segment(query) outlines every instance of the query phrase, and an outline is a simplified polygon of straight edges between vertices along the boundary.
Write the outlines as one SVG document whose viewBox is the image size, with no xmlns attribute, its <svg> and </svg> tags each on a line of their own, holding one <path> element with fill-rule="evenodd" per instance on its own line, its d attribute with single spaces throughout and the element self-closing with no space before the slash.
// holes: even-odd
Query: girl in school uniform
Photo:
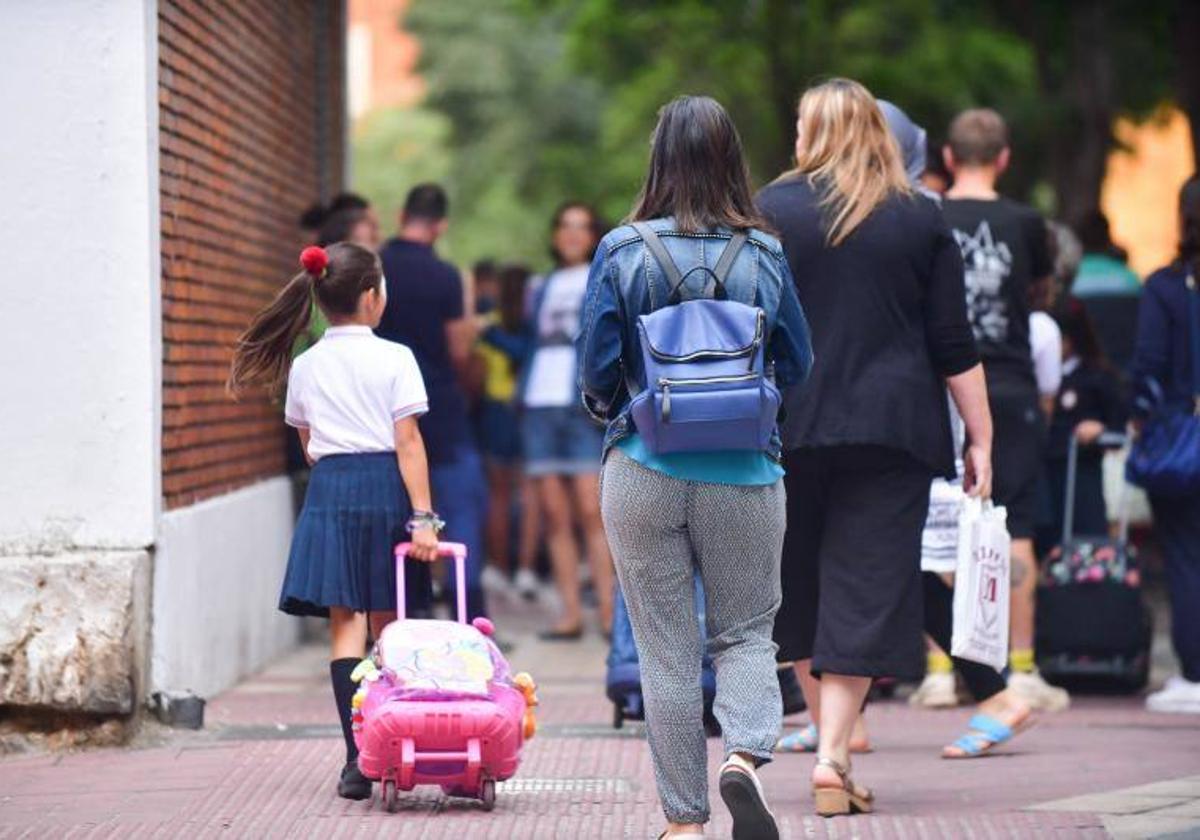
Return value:
<svg viewBox="0 0 1200 840">
<path fill-rule="evenodd" d="M 364 654 L 369 626 L 376 634 L 394 615 L 396 585 L 392 549 L 407 531 L 414 547 L 410 556 L 423 562 L 435 560 L 442 521 L 432 510 L 426 454 L 416 419 L 428 409 L 424 384 L 412 352 L 407 347 L 375 337 L 372 330 L 378 324 L 386 303 L 386 289 L 378 256 L 369 249 L 348 243 L 306 248 L 300 256 L 303 268 L 255 319 L 237 343 L 228 385 L 234 395 L 251 383 L 264 383 L 277 392 L 286 381 L 285 420 L 296 429 L 313 472 L 293 538 L 278 608 L 292 615 L 329 617 L 331 635 L 330 675 L 345 742 L 346 760 L 336 789 L 341 797 L 363 800 L 371 795 L 371 783 L 358 770 L 350 717 L 354 685 L 349 675 Z M 292 361 L 290 349 L 309 321 L 313 297 L 331 325 L 316 344 Z"/>
</svg>

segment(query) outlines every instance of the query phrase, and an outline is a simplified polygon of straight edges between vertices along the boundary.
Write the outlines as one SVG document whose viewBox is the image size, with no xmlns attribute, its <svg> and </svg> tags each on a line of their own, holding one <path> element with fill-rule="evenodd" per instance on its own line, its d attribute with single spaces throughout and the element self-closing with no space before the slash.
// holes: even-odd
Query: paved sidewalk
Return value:
<svg viewBox="0 0 1200 840">
<path fill-rule="evenodd" d="M 638 726 L 614 731 L 602 684 L 604 645 L 594 637 L 577 644 L 547 645 L 534 640 L 532 616 L 500 618 L 501 633 L 517 643 L 512 662 L 540 680 L 542 732 L 528 745 L 518 777 L 500 787 L 496 811 L 487 815 L 473 803 L 420 791 L 405 796 L 400 813 L 388 815 L 377 800 L 356 803 L 336 799 L 333 788 L 341 751 L 322 647 L 305 648 L 209 703 L 206 730 L 194 734 L 151 727 L 131 748 L 0 759 L 0 837 L 349 837 L 385 835 L 400 838 L 652 838 L 662 829 L 648 753 Z M 873 705 L 869 713 L 876 751 L 856 761 L 856 776 L 878 790 L 877 815 L 827 821 L 813 817 L 806 782 L 812 758 L 785 754 L 761 774 L 785 838 L 924 838 L 1200 836 L 1200 720 L 1144 713 L 1137 699 L 1084 699 L 1065 714 L 1050 716 L 995 757 L 965 762 L 940 761 L 938 747 L 958 734 L 968 713 L 916 711 L 898 702 Z M 728 837 L 729 826 L 714 791 L 713 837 Z M 721 745 L 711 740 L 709 769 L 715 769 Z"/>
</svg>

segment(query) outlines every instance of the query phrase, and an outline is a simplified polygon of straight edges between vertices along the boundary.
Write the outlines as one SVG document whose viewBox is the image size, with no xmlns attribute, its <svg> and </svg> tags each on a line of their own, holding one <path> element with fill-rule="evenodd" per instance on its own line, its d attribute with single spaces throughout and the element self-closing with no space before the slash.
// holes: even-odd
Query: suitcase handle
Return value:
<svg viewBox="0 0 1200 840">
<path fill-rule="evenodd" d="M 1074 509 L 1079 451 L 1079 443 L 1072 430 L 1069 440 L 1064 505 L 1063 527 L 1061 545 L 1066 546 L 1074 537 Z M 1128 436 L 1120 432 L 1106 431 L 1099 436 L 1093 445 L 1103 449 L 1119 450 L 1125 448 L 1129 441 Z M 1123 543 L 1127 541 L 1129 518 L 1126 483 L 1122 481 L 1118 503 L 1119 511 L 1119 540 Z"/>
<path fill-rule="evenodd" d="M 459 623 L 467 623 L 465 562 L 467 557 L 467 549 L 464 544 L 452 542 L 440 542 L 438 546 L 438 557 L 453 557 L 455 562 L 457 617 Z M 395 547 L 397 590 L 397 617 L 400 621 L 406 617 L 406 599 L 405 560 L 413 545 L 409 542 L 402 542 Z"/>
</svg>

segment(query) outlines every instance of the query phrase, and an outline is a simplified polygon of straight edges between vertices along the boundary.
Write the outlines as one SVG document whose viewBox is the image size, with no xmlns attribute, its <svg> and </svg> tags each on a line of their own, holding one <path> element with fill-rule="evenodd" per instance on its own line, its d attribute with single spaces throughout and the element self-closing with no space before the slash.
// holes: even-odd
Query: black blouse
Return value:
<svg viewBox="0 0 1200 840">
<path fill-rule="evenodd" d="M 827 243 L 819 194 L 805 177 L 790 177 L 769 185 L 757 195 L 758 206 L 781 237 L 811 329 L 815 361 L 809 380 L 785 395 L 784 445 L 787 449 L 854 444 L 882 445 L 907 451 L 940 475 L 953 476 L 955 460 L 950 432 L 944 379 L 972 368 L 980 361 L 966 311 L 963 267 L 959 248 L 944 223 L 939 206 L 924 196 L 896 196 L 885 201 L 836 248 Z"/>
</svg>

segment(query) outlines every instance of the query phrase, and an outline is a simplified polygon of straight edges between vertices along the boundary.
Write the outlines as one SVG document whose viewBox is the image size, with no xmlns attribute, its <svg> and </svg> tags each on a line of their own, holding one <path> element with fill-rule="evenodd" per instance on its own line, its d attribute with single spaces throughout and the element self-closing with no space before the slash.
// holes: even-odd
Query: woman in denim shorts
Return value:
<svg viewBox="0 0 1200 840">
<path fill-rule="evenodd" d="M 580 330 L 580 318 L 591 258 L 604 230 L 593 208 L 578 202 L 567 202 L 558 209 L 552 223 L 552 252 L 557 266 L 534 291 L 532 310 L 534 344 L 522 386 L 522 439 L 526 473 L 534 479 L 556 583 L 562 603 L 562 613 L 557 624 L 542 635 L 545 640 L 577 640 L 583 632 L 577 534 L 582 533 L 599 606 L 602 631 L 607 635 L 611 626 L 613 578 L 612 563 L 600 516 L 598 483 L 603 432 L 583 411 L 578 391 L 574 342 Z"/>
</svg>

